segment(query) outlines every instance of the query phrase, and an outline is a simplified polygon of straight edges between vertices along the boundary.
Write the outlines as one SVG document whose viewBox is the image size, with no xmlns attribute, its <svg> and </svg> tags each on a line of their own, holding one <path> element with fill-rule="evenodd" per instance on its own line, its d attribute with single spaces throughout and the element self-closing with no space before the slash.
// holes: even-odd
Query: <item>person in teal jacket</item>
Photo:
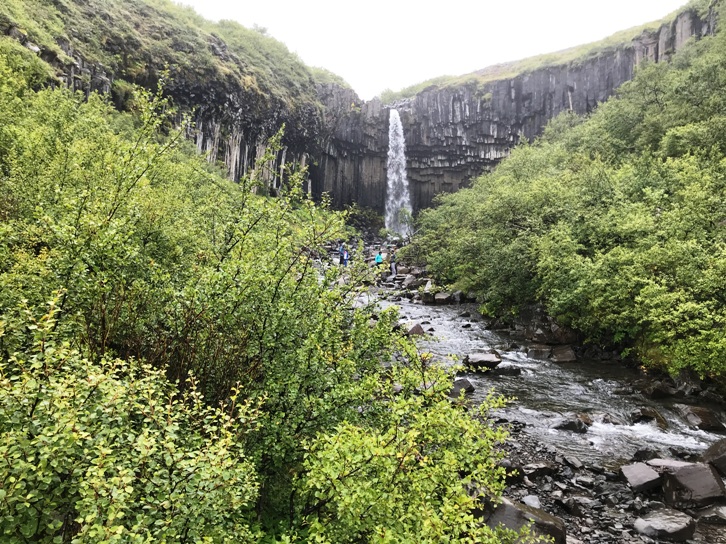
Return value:
<svg viewBox="0 0 726 544">
<path fill-rule="evenodd" d="M 381 250 L 379 250 L 379 251 L 375 258 L 375 263 L 378 265 L 382 264 L 383 260 L 383 258 Z"/>
</svg>

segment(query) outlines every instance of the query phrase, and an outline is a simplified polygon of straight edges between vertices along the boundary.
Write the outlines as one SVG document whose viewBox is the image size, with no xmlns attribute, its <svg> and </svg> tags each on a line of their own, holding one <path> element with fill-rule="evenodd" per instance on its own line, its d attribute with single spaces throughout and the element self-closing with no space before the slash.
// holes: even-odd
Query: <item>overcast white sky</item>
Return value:
<svg viewBox="0 0 726 544">
<path fill-rule="evenodd" d="M 174 0 L 179 3 L 191 6 L 209 20 L 232 19 L 250 28 L 255 24 L 266 28 L 269 34 L 283 42 L 308 65 L 323 67 L 341 76 L 366 100 L 389 88 L 396 90 L 437 76 L 464 74 L 495 64 L 559 50 L 601 39 L 615 32 L 661 18 L 685 4 L 687 0 L 554 0 L 363 0 L 355 2 L 338 0 Z"/>
</svg>

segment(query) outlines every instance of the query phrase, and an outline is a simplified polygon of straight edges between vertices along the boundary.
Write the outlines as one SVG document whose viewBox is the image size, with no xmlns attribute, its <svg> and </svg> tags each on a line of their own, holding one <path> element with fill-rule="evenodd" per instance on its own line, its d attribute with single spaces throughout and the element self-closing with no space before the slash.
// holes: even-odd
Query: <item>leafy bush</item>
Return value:
<svg viewBox="0 0 726 544">
<path fill-rule="evenodd" d="M 255 427 L 255 410 L 231 397 L 227 410 L 208 408 L 193 382 L 183 395 L 159 372 L 141 364 L 103 357 L 95 364 L 57 340 L 55 330 L 58 308 L 53 302 L 47 314 L 36 321 L 28 311 L 26 326 L 33 331 L 34 343 L 29 351 L 0 361 L 0 431 L 4 437 L 0 449 L 0 532 L 5 542 L 138 542 L 224 540 L 234 536 L 236 542 L 256 542 L 253 509 L 259 488 L 254 468 L 241 449 L 243 435 Z"/>
</svg>

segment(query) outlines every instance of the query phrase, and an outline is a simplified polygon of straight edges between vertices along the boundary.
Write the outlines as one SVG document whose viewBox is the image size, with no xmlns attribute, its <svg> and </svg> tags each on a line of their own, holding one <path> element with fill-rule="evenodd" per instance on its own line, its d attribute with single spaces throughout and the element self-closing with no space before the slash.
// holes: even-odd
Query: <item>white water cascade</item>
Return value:
<svg viewBox="0 0 726 544">
<path fill-rule="evenodd" d="M 389 145 L 387 165 L 387 187 L 385 211 L 385 229 L 406 236 L 410 227 L 402 220 L 406 215 L 410 216 L 412 209 L 406 172 L 405 143 L 399 112 L 391 108 L 389 123 Z M 402 214 L 402 209 L 407 212 Z"/>
</svg>

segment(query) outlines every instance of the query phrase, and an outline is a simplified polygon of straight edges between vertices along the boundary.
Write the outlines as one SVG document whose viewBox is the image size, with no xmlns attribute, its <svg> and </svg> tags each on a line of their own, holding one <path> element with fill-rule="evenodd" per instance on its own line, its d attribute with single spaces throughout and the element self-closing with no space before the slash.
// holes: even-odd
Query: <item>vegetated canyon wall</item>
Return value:
<svg viewBox="0 0 726 544">
<path fill-rule="evenodd" d="M 653 32 L 647 31 L 631 42 L 605 51 L 592 58 L 559 66 L 544 67 L 515 77 L 482 84 L 473 82 L 456 87 L 430 87 L 412 98 L 385 107 L 379 100 L 362 103 L 352 92 L 329 86 L 319 87 L 319 94 L 329 113 L 325 121 L 326 131 L 321 141 L 322 153 L 311 169 L 313 194 L 330 193 L 334 206 L 339 207 L 354 203 L 383 212 L 385 199 L 389 112 L 392 106 L 399 110 L 404 128 L 409 182 L 414 211 L 430 206 L 436 193 L 457 191 L 473 178 L 494 167 L 522 139 L 531 140 L 540 134 L 549 120 L 564 110 L 586 113 L 611 96 L 619 86 L 631 79 L 637 66 L 645 60 L 657 62 L 667 60 L 689 40 L 714 33 L 715 14 L 702 18 L 693 10 L 682 12 L 673 22 Z"/>
</svg>

